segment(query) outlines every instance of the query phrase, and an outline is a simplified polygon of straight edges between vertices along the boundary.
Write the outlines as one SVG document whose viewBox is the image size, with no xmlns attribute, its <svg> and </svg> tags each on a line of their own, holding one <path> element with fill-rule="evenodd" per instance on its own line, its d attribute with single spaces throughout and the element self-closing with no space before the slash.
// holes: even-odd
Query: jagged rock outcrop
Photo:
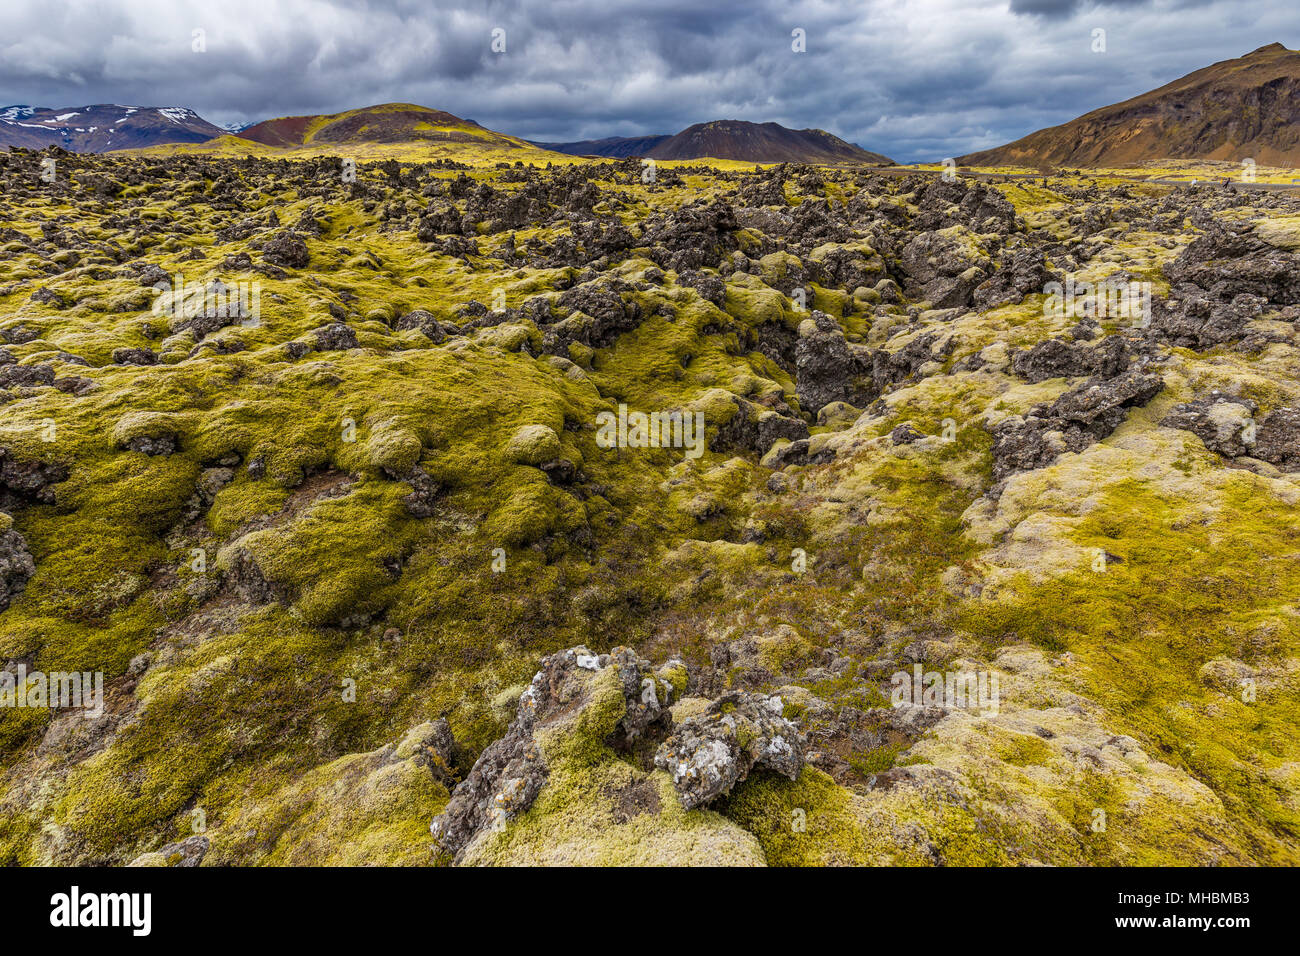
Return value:
<svg viewBox="0 0 1300 956">
<path fill-rule="evenodd" d="M 52 486 L 67 480 L 69 470 L 64 465 L 20 457 L 4 446 L 0 446 L 0 507 L 9 510 L 25 502 L 35 502 L 50 504 L 55 503 L 55 490 Z"/>
<path fill-rule="evenodd" d="M 656 670 L 625 646 L 601 655 L 580 646 L 547 657 L 520 699 L 506 735 L 488 746 L 430 828 L 436 842 L 460 861 L 479 859 L 493 838 L 530 809 L 548 786 L 571 788 L 582 767 L 594 761 L 614 777 L 632 777 L 617 793 L 612 809 L 616 825 L 643 814 L 672 816 L 704 806 L 727 794 L 757 767 L 797 779 L 804 763 L 804 741 L 796 726 L 783 716 L 780 698 L 744 692 L 730 692 L 675 725 L 670 705 L 684 695 L 689 679 L 685 664 L 675 658 Z M 664 807 L 662 791 L 670 779 L 680 810 Z M 553 771 L 563 779 L 552 782 Z"/>
<path fill-rule="evenodd" d="M 801 325 L 795 351 L 797 394 L 804 412 L 815 415 L 822 407 L 833 402 L 862 403 L 862 398 L 852 379 L 861 371 L 838 323 L 824 312 L 813 311 L 810 318 Z"/>
<path fill-rule="evenodd" d="M 809 426 L 801 419 L 759 405 L 739 396 L 719 390 L 705 394 L 705 404 L 710 398 L 734 405 L 735 411 L 729 413 L 722 422 L 708 430 L 708 447 L 714 451 L 737 450 L 763 455 L 779 440 L 784 439 L 796 442 L 809 436 Z"/>
<path fill-rule="evenodd" d="M 1300 471 L 1300 410 L 1288 407 L 1274 410 L 1265 416 L 1256 431 L 1253 453 L 1255 457 L 1274 465 L 1284 472 Z"/>
<path fill-rule="evenodd" d="M 395 327 L 400 331 L 411 329 L 419 330 L 435 345 L 442 343 L 454 331 L 454 327 L 444 325 L 430 312 L 421 309 L 417 309 L 400 316 Z"/>
<path fill-rule="evenodd" d="M 768 769 L 793 779 L 797 778 L 804 762 L 804 741 L 796 726 L 783 716 L 783 704 L 780 697 L 732 691 L 715 701 L 704 712 L 678 724 L 655 754 L 655 766 L 671 773 L 682 802 L 688 809 L 708 804 L 727 793 L 756 767 Z"/>
<path fill-rule="evenodd" d="M 1017 352 L 1012 359 L 1012 369 L 1016 375 L 1030 382 L 1038 382 L 1057 377 L 1087 377 L 1113 378 L 1128 368 L 1133 358 L 1124 336 L 1109 336 L 1096 346 L 1053 339 L 1042 340 L 1029 349 Z"/>
<path fill-rule="evenodd" d="M 1300 411 L 1289 408 L 1275 409 L 1256 422 L 1258 403 L 1248 398 L 1221 394 L 1216 392 L 1206 397 L 1178 405 L 1160 422 L 1163 426 L 1189 430 L 1204 442 L 1206 448 L 1230 459 L 1245 457 L 1267 462 L 1285 472 L 1300 471 Z"/>
<path fill-rule="evenodd" d="M 1021 248 L 1004 255 L 989 278 L 976 287 L 972 297 L 974 306 L 979 309 L 988 309 L 1012 303 L 1018 303 L 1027 295 L 1044 293 L 1048 284 L 1060 281 L 1060 276 L 1048 268 L 1042 251 L 1034 248 Z"/>
<path fill-rule="evenodd" d="M 501 826 L 528 810 L 546 782 L 550 770 L 538 738 L 580 719 L 584 710 L 611 706 L 600 694 L 606 688 L 592 677 L 606 671 L 616 676 L 621 699 L 612 703 L 624 709 L 610 745 L 629 751 L 643 735 L 662 735 L 671 720 L 668 706 L 674 695 L 684 690 L 667 677 L 652 673 L 649 663 L 637 657 L 629 648 L 620 647 L 599 656 L 580 646 L 547 657 L 521 697 L 506 735 L 488 746 L 475 763 L 469 775 L 455 789 L 447 808 L 431 823 L 431 832 L 440 846 L 457 854 L 480 832 Z"/>
<path fill-rule="evenodd" d="M 1247 333 L 1247 324 L 1271 311 L 1300 303 L 1300 257 L 1271 245 L 1246 226 L 1215 222 L 1164 268 L 1172 288 L 1168 298 L 1154 302 L 1151 335 L 1173 346 L 1206 349 L 1243 338 Z"/>
<path fill-rule="evenodd" d="M 1164 386 L 1163 379 L 1157 374 L 1134 369 L 1111 379 L 1094 378 L 1071 390 L 1050 404 L 1037 406 L 1021 419 L 1013 419 L 1000 423 L 993 431 L 993 478 L 999 481 L 1018 471 L 1031 470 L 1050 464 L 1061 453 L 1079 451 L 1106 437 L 1123 421 L 1128 409 L 1147 404 Z"/>
<path fill-rule="evenodd" d="M 569 345 L 576 343 L 593 348 L 610 346 L 618 336 L 637 327 L 642 317 L 640 306 L 634 301 L 624 301 L 617 279 L 609 283 L 602 281 L 587 283 L 566 291 L 559 298 L 560 307 L 571 311 L 567 317 L 547 328 L 543 338 L 543 351 L 567 358 Z"/>
<path fill-rule="evenodd" d="M 345 323 L 337 322 L 312 331 L 316 351 L 343 351 L 358 348 L 358 342 L 355 331 Z"/>
<path fill-rule="evenodd" d="M 283 232 L 268 241 L 263 248 L 263 259 L 272 265 L 290 268 L 303 268 L 310 263 L 310 253 L 303 239 L 293 232 Z"/>
<path fill-rule="evenodd" d="M 1203 441 L 1208 449 L 1228 458 L 1250 455 L 1253 444 L 1254 417 L 1258 406 L 1253 400 L 1213 393 L 1205 398 L 1178 405 L 1161 421 L 1161 425 L 1190 431 Z"/>
<path fill-rule="evenodd" d="M 969 231 L 959 225 L 945 229 L 920 233 L 903 248 L 900 258 L 900 266 L 908 279 L 910 293 L 929 302 L 934 309 L 970 307 L 974 292 L 988 277 L 992 263 L 986 253 L 981 250 Z"/>
</svg>

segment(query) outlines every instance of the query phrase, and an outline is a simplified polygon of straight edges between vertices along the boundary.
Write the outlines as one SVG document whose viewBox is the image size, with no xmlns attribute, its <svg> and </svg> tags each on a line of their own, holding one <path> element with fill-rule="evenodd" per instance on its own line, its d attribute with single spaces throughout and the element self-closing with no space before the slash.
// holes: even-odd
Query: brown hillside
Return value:
<svg viewBox="0 0 1300 956">
<path fill-rule="evenodd" d="M 1300 53 L 1275 42 L 1240 58 L 1214 64 L 1141 96 L 1093 111 L 1066 124 L 1041 130 L 1004 146 L 959 157 L 958 162 L 969 165 L 1117 166 L 1159 159 L 1205 159 L 1239 161 L 1248 157 L 1263 165 L 1300 165 Z"/>
</svg>

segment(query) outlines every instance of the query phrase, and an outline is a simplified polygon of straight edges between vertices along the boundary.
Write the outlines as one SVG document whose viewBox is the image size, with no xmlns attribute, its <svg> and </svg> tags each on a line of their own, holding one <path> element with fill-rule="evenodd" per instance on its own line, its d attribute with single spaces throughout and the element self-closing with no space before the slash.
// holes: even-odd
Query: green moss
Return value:
<svg viewBox="0 0 1300 956">
<path fill-rule="evenodd" d="M 1084 664 L 1084 690 L 1103 707 L 1116 731 L 1134 736 L 1156 755 L 1211 787 L 1259 859 L 1291 860 L 1300 823 L 1289 797 L 1268 771 L 1297 758 L 1296 740 L 1286 729 L 1300 718 L 1293 699 L 1277 691 L 1265 692 L 1266 701 L 1252 704 L 1209 687 L 1201 680 L 1201 669 L 1210 659 L 1258 660 L 1295 654 L 1300 635 L 1286 606 L 1300 584 L 1300 572 L 1291 557 L 1300 538 L 1300 524 L 1244 475 L 1229 482 L 1223 503 L 1231 521 L 1208 523 L 1180 521 L 1181 503 L 1162 501 L 1147 485 L 1122 482 L 1074 532 L 1076 542 L 1123 556 L 1123 562 L 1109 561 L 1104 574 L 1085 571 L 1022 589 L 1030 600 L 974 603 L 961 612 L 961 626 L 989 641 L 1000 643 L 1014 636 L 1053 651 L 1067 650 Z"/>
<path fill-rule="evenodd" d="M 518 429 L 511 437 L 506 447 L 505 455 L 509 460 L 518 464 L 537 466 L 560 457 L 560 439 L 553 429 L 545 425 L 526 425 Z"/>
<path fill-rule="evenodd" d="M 850 756 L 849 761 L 850 766 L 861 776 L 868 778 L 892 768 L 896 764 L 900 752 L 905 748 L 905 744 L 895 743 L 877 747 L 861 755 Z"/>
<path fill-rule="evenodd" d="M 761 844 L 769 866 L 860 865 L 867 860 L 851 793 L 837 785 L 825 773 L 806 766 L 796 781 L 764 771 L 753 775 L 719 803 L 719 812 L 756 836 Z"/>
<path fill-rule="evenodd" d="M 321 499 L 300 514 L 291 526 L 269 528 L 250 532 L 217 553 L 217 566 L 229 572 L 241 551 L 251 555 L 266 580 L 287 588 L 296 611 L 309 623 L 320 624 L 379 611 L 385 606 L 395 577 L 394 568 L 422 536 L 401 505 L 402 487 L 383 482 L 361 483 L 343 497 Z"/>
<path fill-rule="evenodd" d="M 1047 763 L 1052 753 L 1045 741 L 1028 735 L 1018 734 L 1001 738 L 995 747 L 995 752 L 1004 762 L 1021 767 Z"/>
<path fill-rule="evenodd" d="M 396 475 L 404 475 L 410 472 L 419 460 L 423 447 L 419 437 L 411 431 L 403 428 L 391 420 L 386 420 L 373 428 L 366 442 L 368 464 L 374 469 L 387 471 Z"/>
</svg>

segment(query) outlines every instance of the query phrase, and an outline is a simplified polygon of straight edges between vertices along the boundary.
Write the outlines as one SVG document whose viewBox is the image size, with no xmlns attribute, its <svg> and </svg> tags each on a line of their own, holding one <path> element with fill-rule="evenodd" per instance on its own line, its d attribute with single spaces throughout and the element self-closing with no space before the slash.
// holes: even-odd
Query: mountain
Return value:
<svg viewBox="0 0 1300 956">
<path fill-rule="evenodd" d="M 792 130 L 771 122 L 759 124 L 735 120 L 720 120 L 694 125 L 674 135 L 615 138 L 560 144 L 537 144 L 549 149 L 572 154 L 618 157 L 637 156 L 665 160 L 683 160 L 704 158 L 727 159 L 751 162 L 800 162 L 819 163 L 852 162 L 878 164 L 893 164 L 888 157 L 870 152 L 819 129 Z"/>
<path fill-rule="evenodd" d="M 274 147 L 335 147 L 358 143 L 377 144 L 459 143 L 510 148 L 533 148 L 525 141 L 489 130 L 474 122 L 446 112 L 412 104 L 389 103 L 334 114 L 284 117 L 258 123 L 236 134 L 239 138 Z"/>
<path fill-rule="evenodd" d="M 180 107 L 144 107 L 101 104 L 59 109 L 18 105 L 0 108 L 0 147 L 43 148 L 50 145 L 56 145 L 73 152 L 94 153 L 175 143 L 200 143 L 224 134 L 223 130 L 205 120 L 192 110 Z"/>
<path fill-rule="evenodd" d="M 637 137 L 615 137 L 566 143 L 533 143 L 541 148 L 576 155 L 616 158 L 625 158 L 631 156 L 648 156 L 654 147 L 672 137 L 668 133 Z"/>
<path fill-rule="evenodd" d="M 802 162 L 819 163 L 852 162 L 878 164 L 893 164 L 888 157 L 870 152 L 819 129 L 792 130 L 771 122 L 759 124 L 734 120 L 720 120 L 694 125 L 656 145 L 649 153 L 650 159 L 681 160 L 706 157 L 759 162 Z"/>
<path fill-rule="evenodd" d="M 1115 166 L 1168 158 L 1240 161 L 1248 157 L 1263 165 L 1300 166 L 1300 53 L 1275 42 L 1239 58 L 1216 63 L 1150 92 L 1115 105 L 1100 108 L 1060 126 L 1041 130 L 1004 146 L 959 157 L 958 162 L 968 165 Z"/>
</svg>

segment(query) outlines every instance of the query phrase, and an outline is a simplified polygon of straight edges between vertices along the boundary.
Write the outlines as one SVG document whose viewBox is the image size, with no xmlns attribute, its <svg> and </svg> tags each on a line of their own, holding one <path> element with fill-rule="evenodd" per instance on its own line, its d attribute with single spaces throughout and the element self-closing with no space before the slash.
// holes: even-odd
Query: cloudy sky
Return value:
<svg viewBox="0 0 1300 956">
<path fill-rule="evenodd" d="M 1295 48 L 1300 40 L 1294 0 L 749 0 L 739 3 L 698 0 L 283 0 L 6 0 L 0 6 L 0 105 L 79 106 L 100 103 L 190 107 L 218 125 L 403 100 L 436 107 L 527 139 L 558 141 L 677 131 L 695 122 L 725 118 L 821 128 L 901 161 L 934 160 L 992 146 L 1151 89 L 1200 67 L 1276 42 Z M 1105 30 L 1105 52 L 1093 52 L 1095 30 Z M 803 30 L 805 53 L 793 51 L 795 30 Z"/>
</svg>

